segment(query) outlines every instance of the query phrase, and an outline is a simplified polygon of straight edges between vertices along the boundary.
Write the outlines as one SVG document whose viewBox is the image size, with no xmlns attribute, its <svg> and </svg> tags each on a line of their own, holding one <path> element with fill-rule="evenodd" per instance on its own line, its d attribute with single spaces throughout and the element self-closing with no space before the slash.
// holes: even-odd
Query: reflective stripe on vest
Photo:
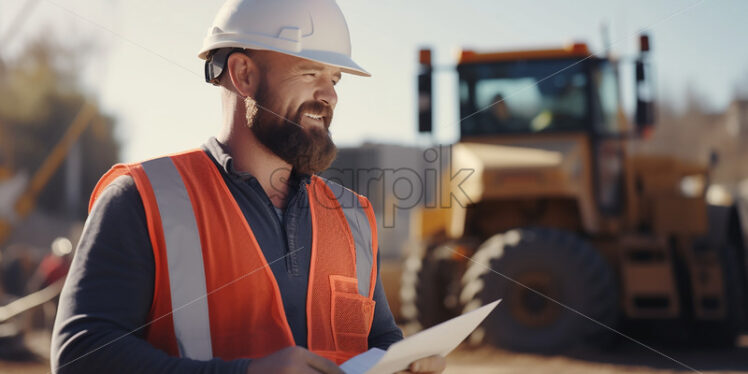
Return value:
<svg viewBox="0 0 748 374">
<path fill-rule="evenodd" d="M 354 238 L 356 251 L 356 267 L 358 283 L 358 290 L 359 294 L 365 297 L 369 296 L 371 270 L 373 264 L 371 239 L 372 235 L 366 214 L 357 196 L 350 190 L 336 183 L 326 180 L 325 181 L 329 189 L 330 188 L 344 212 L 347 221 Z"/>
<path fill-rule="evenodd" d="M 206 294 L 205 273 L 201 243 L 192 204 L 179 171 L 169 156 L 145 162 L 142 165 L 155 195 L 164 234 L 173 317 L 174 331 L 181 356 L 194 359 L 207 360 L 214 356 L 211 341 L 210 319 L 208 301 Z M 355 244 L 355 261 L 358 292 L 362 297 L 369 298 L 371 294 L 374 261 L 372 239 L 372 231 L 366 214 L 357 195 L 351 191 L 335 183 L 325 180 L 325 184 L 336 198 L 346 219 Z M 313 279 L 309 279 L 310 286 Z"/>
<path fill-rule="evenodd" d="M 198 229 L 189 196 L 181 177 L 170 157 L 163 157 L 147 161 L 142 164 L 150 182 L 157 202 L 163 228 L 169 273 L 171 299 L 173 311 L 172 316 L 180 356 L 200 360 L 208 360 L 213 357 L 212 353 L 205 273 Z"/>
</svg>

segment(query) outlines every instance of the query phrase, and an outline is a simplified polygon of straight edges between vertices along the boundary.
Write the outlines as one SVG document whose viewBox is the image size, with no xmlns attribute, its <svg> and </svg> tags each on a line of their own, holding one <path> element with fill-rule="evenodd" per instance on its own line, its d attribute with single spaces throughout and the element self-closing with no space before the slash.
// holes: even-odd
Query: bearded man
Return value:
<svg viewBox="0 0 748 374">
<path fill-rule="evenodd" d="M 385 349 L 403 337 L 389 309 L 378 273 L 376 222 L 368 199 L 314 174 L 328 167 L 337 153 L 328 132 L 337 102 L 335 86 L 343 73 L 370 75 L 351 60 L 349 35 L 343 15 L 333 0 L 229 0 L 220 10 L 204 42 L 200 57 L 206 60 L 206 80 L 221 88 L 224 117 L 220 133 L 198 149 L 137 163 L 116 165 L 102 178 L 91 196 L 90 214 L 62 295 L 53 335 L 52 372 L 195 373 L 341 373 L 337 365 L 373 347 Z M 415 361 L 409 369 L 416 372 L 440 372 L 445 367 L 442 356 Z"/>
</svg>

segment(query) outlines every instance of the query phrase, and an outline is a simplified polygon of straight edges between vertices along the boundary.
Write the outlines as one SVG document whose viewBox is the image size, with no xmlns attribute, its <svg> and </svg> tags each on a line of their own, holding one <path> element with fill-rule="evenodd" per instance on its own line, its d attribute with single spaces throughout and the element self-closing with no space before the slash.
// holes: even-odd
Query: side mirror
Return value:
<svg viewBox="0 0 748 374">
<path fill-rule="evenodd" d="M 418 129 L 419 133 L 431 133 L 433 129 L 432 118 L 433 97 L 432 86 L 432 77 L 433 69 L 431 63 L 431 49 L 421 49 L 419 55 L 420 71 L 418 75 Z"/>
<path fill-rule="evenodd" d="M 635 119 L 637 131 L 640 134 L 648 132 L 655 125 L 655 115 L 654 92 L 648 58 L 650 48 L 649 37 L 645 34 L 640 35 L 640 55 L 635 62 L 636 78 L 636 108 Z"/>
<path fill-rule="evenodd" d="M 651 83 L 648 76 L 647 69 L 643 60 L 640 59 L 636 61 L 636 114 L 635 114 L 637 129 L 641 132 L 647 128 L 653 126 L 655 121 L 654 108 L 653 91 Z"/>
</svg>

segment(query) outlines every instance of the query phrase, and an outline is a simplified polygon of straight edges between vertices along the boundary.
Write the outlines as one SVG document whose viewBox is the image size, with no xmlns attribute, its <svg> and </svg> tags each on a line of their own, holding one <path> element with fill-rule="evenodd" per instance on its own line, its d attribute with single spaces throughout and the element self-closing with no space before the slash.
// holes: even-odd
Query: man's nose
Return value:
<svg viewBox="0 0 748 374">
<path fill-rule="evenodd" d="M 315 99 L 324 102 L 328 105 L 333 109 L 335 108 L 337 101 L 337 95 L 333 84 L 330 82 L 322 85 L 316 90 L 315 95 Z"/>
</svg>

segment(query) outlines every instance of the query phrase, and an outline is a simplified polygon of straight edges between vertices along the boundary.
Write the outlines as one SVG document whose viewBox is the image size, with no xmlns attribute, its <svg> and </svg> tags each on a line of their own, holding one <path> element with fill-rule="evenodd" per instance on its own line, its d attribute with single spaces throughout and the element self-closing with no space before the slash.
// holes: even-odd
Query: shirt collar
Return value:
<svg viewBox="0 0 748 374">
<path fill-rule="evenodd" d="M 237 170 L 236 169 L 233 164 L 233 159 L 229 152 L 228 147 L 220 142 L 215 137 L 211 137 L 203 146 L 204 150 L 221 166 L 223 172 L 231 176 L 247 181 L 252 179 L 256 179 L 251 173 Z M 308 184 L 310 181 L 311 175 L 300 173 L 293 169 L 290 176 L 291 182 L 293 186 L 302 186 Z"/>
</svg>

